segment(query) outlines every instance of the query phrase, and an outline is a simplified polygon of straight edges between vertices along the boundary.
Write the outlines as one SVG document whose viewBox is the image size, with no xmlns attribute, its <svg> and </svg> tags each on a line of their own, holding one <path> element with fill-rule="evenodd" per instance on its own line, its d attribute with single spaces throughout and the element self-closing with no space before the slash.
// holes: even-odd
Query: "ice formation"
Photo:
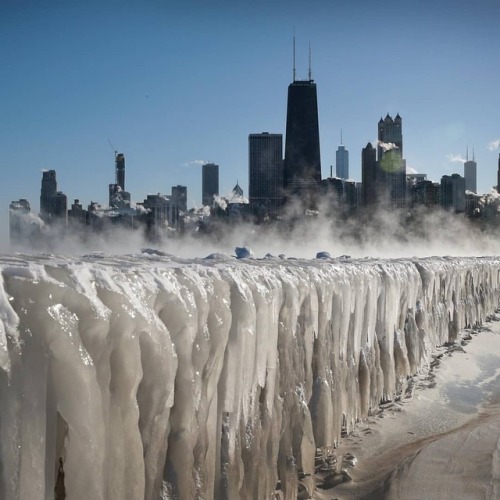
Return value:
<svg viewBox="0 0 500 500">
<path fill-rule="evenodd" d="M 380 260 L 207 259 L 190 261 L 149 253 L 136 256 L 114 257 L 99 254 L 80 258 L 1 256 L 0 317 L 0 499 L 52 499 L 62 458 L 66 496 L 72 500 L 181 498 L 232 499 L 270 498 L 279 481 L 284 498 L 296 498 L 299 473 L 309 490 L 313 487 L 315 449 L 334 446 L 344 429 L 348 431 L 383 400 L 394 398 L 405 386 L 408 376 L 425 366 L 434 347 L 454 339 L 461 328 L 481 322 L 499 306 L 500 258 L 435 258 L 386 261 Z"/>
</svg>

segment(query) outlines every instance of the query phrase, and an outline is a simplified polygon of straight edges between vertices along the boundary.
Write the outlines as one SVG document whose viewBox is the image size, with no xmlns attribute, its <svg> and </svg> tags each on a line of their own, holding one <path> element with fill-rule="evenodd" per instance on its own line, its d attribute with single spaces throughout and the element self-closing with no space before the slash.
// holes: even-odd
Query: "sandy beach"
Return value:
<svg viewBox="0 0 500 500">
<path fill-rule="evenodd" d="M 463 332 L 461 341 L 451 348 L 437 348 L 430 370 L 415 377 L 415 389 L 410 397 L 384 405 L 378 413 L 359 425 L 355 433 L 343 439 L 336 451 L 338 472 L 342 467 L 352 479 L 327 490 L 318 489 L 314 499 L 354 499 L 486 499 L 490 500 L 500 498 L 500 321 L 488 321 L 480 330 Z"/>
</svg>

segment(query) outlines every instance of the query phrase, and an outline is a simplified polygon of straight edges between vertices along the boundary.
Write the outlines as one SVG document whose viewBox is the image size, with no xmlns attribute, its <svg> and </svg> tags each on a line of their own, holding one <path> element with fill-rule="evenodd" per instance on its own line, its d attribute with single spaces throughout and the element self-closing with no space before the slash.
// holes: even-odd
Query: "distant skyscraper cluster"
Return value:
<svg viewBox="0 0 500 500">
<path fill-rule="evenodd" d="M 15 245 L 29 245 L 41 247 L 56 235 L 63 236 L 68 233 L 85 237 L 89 234 L 100 233 L 113 227 L 129 230 L 143 229 L 146 236 L 153 241 L 163 238 L 170 230 L 179 230 L 180 220 L 179 214 L 187 210 L 187 188 L 183 186 L 172 186 L 172 195 L 148 195 L 144 201 L 131 206 L 130 193 L 125 190 L 125 156 L 121 153 L 115 153 L 115 182 L 109 185 L 109 206 L 102 206 L 98 203 L 91 201 L 86 210 L 77 198 L 67 210 L 67 196 L 57 188 L 56 170 L 43 171 L 42 176 L 40 198 L 40 217 L 38 218 L 32 214 L 29 202 L 23 198 L 10 204 L 10 241 Z M 46 242 L 43 235 L 47 235 Z"/>
<path fill-rule="evenodd" d="M 237 182 L 231 195 L 234 199 L 224 200 L 219 197 L 219 165 L 214 163 L 202 164 L 202 204 L 211 208 L 214 216 L 224 213 L 238 220 L 251 217 L 256 221 L 277 220 L 291 212 L 297 214 L 322 210 L 326 215 L 346 217 L 361 215 L 368 218 L 379 208 L 394 210 L 413 210 L 419 207 L 429 210 L 438 207 L 476 217 L 480 211 L 477 193 L 477 166 L 473 153 L 471 161 L 467 152 L 463 176 L 457 173 L 443 176 L 440 183 L 430 182 L 425 174 L 408 173 L 403 153 L 403 122 L 399 113 L 393 118 L 389 113 L 377 123 L 377 144 L 368 143 L 361 151 L 361 183 L 349 179 L 349 153 L 343 143 L 342 131 L 338 148 L 335 153 L 335 178 L 331 167 L 329 178 L 322 178 L 321 162 L 317 86 L 312 77 L 310 51 L 308 78 L 304 80 L 296 79 L 294 42 L 293 80 L 288 87 L 285 142 L 283 152 L 283 136 L 279 133 L 250 133 L 248 137 L 248 164 L 249 200 L 246 204 L 242 190 Z M 157 240 L 182 227 L 181 214 L 187 213 L 187 188 L 181 185 L 173 186 L 170 195 L 151 194 L 142 202 L 132 207 L 130 194 L 125 188 L 125 155 L 115 151 L 115 180 L 109 187 L 108 207 L 91 201 L 86 210 L 77 198 L 67 211 L 67 196 L 58 190 L 55 170 L 43 171 L 40 198 L 40 218 L 46 226 L 89 228 L 98 232 L 116 225 L 130 229 L 145 228 L 146 234 L 151 240 Z M 10 228 L 12 241 L 25 242 L 27 233 L 31 239 L 41 227 L 34 224 L 29 202 L 23 198 L 10 204 Z M 500 193 L 500 158 L 499 154 L 497 181 L 497 189 Z M 30 231 L 23 231 L 23 221 L 30 220 Z"/>
</svg>

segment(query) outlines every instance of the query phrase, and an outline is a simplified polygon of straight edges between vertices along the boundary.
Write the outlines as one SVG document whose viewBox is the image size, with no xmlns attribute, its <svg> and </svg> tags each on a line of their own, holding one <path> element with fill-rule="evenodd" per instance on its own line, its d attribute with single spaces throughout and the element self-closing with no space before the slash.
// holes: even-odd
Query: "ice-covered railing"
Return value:
<svg viewBox="0 0 500 500">
<path fill-rule="evenodd" d="M 299 473 L 312 489 L 315 449 L 333 446 L 341 435 L 385 399 L 392 399 L 405 388 L 407 377 L 425 366 L 434 347 L 455 339 L 460 329 L 481 322 L 498 307 L 500 258 L 436 258 L 389 261 L 281 260 L 254 260 L 214 259 L 186 262 L 153 255 L 132 257 L 91 256 L 79 259 L 21 256 L 0 258 L 2 283 L 0 289 L 0 499 L 51 499 L 55 488 L 66 493 L 67 499 L 270 498 L 279 480 L 285 498 L 295 498 Z"/>
</svg>

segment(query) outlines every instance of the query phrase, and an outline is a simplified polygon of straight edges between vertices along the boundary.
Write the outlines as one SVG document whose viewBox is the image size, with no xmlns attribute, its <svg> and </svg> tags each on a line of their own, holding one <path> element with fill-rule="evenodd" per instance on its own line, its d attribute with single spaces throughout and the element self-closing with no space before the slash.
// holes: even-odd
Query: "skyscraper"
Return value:
<svg viewBox="0 0 500 500">
<path fill-rule="evenodd" d="M 370 142 L 368 142 L 367 146 L 362 149 L 362 202 L 364 206 L 371 207 L 377 202 L 378 196 L 378 167 L 376 157 L 376 150 Z"/>
<path fill-rule="evenodd" d="M 51 213 L 52 198 L 55 194 L 57 190 L 57 185 L 56 174 L 55 170 L 47 170 L 42 172 L 41 190 L 40 199 L 40 216 L 45 222 L 49 221 Z"/>
<path fill-rule="evenodd" d="M 172 199 L 178 207 L 180 212 L 187 212 L 187 186 L 178 185 L 176 186 L 172 186 L 171 191 L 171 197 Z"/>
<path fill-rule="evenodd" d="M 125 190 L 125 156 L 121 153 L 115 153 L 115 184 L 109 184 L 109 206 L 119 209 L 122 209 L 130 206 L 130 193 Z"/>
<path fill-rule="evenodd" d="M 403 156 L 402 120 L 399 114 L 393 119 L 388 113 L 384 119 L 380 119 L 378 125 L 378 142 L 377 153 L 380 175 L 380 179 L 388 205 L 393 208 L 402 208 L 405 206 L 406 190 L 406 163 Z"/>
<path fill-rule="evenodd" d="M 446 175 L 442 176 L 441 180 L 440 199 L 442 207 L 446 209 L 452 209 L 456 212 L 463 212 L 465 209 L 465 179 L 460 175 L 455 173 L 450 176 Z"/>
<path fill-rule="evenodd" d="M 57 190 L 56 174 L 55 170 L 49 170 L 47 171 L 43 171 L 41 184 L 40 207 L 40 215 L 43 221 L 47 223 L 59 222 L 66 225 L 67 217 L 67 198 L 65 194 Z"/>
<path fill-rule="evenodd" d="M 285 154 L 283 178 L 285 197 L 295 196 L 300 197 L 306 205 L 314 205 L 314 192 L 321 181 L 321 169 L 317 93 L 316 85 L 311 76 L 311 68 L 309 64 L 309 74 L 307 80 L 296 80 L 295 75 L 295 62 L 294 60 L 293 81 L 288 88 Z"/>
<path fill-rule="evenodd" d="M 340 145 L 336 152 L 336 176 L 344 180 L 349 178 L 349 154 L 343 145 Z"/>
<path fill-rule="evenodd" d="M 468 150 L 467 148 L 466 161 L 464 164 L 464 168 L 465 188 L 466 191 L 470 191 L 477 194 L 477 163 L 475 162 L 474 153 L 473 154 L 473 159 L 471 160 L 468 159 Z"/>
<path fill-rule="evenodd" d="M 116 184 L 120 187 L 122 191 L 125 191 L 125 159 L 123 154 L 117 153 L 115 159 L 115 180 Z"/>
<path fill-rule="evenodd" d="M 202 166 L 202 202 L 204 206 L 212 206 L 214 197 L 219 195 L 219 165 L 211 163 L 207 163 Z"/>
<path fill-rule="evenodd" d="M 249 193 L 250 209 L 254 214 L 263 216 L 267 215 L 276 216 L 281 208 L 283 199 L 283 176 L 282 135 L 264 132 L 260 134 L 249 134 Z"/>
<path fill-rule="evenodd" d="M 341 132 L 341 143 L 336 152 L 336 176 L 344 180 L 349 178 L 349 154 L 343 145 L 342 136 Z"/>
<path fill-rule="evenodd" d="M 497 175 L 497 192 L 500 193 L 500 152 L 499 154 L 498 162 Z"/>
</svg>

